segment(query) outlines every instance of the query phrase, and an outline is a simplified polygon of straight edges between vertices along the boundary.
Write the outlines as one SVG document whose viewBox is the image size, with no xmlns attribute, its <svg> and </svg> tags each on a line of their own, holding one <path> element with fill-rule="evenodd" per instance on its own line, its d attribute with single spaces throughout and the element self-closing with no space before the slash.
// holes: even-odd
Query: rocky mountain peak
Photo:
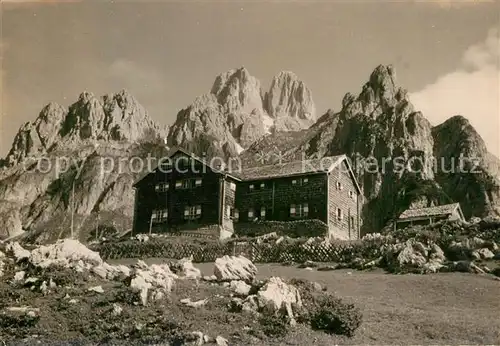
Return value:
<svg viewBox="0 0 500 346">
<path fill-rule="evenodd" d="M 154 139 L 158 137 L 166 137 L 167 129 L 159 126 L 152 120 L 139 102 L 125 89 L 117 93 L 104 96 L 101 100 L 92 93 L 87 91 L 82 92 L 75 103 L 66 108 L 54 102 L 47 104 L 41 111 L 35 121 L 23 124 L 16 135 L 5 162 L 9 166 L 15 165 L 28 156 L 44 154 L 60 146 L 68 146 L 75 147 L 87 140 L 116 140 L 133 142 L 137 141 Z"/>
<path fill-rule="evenodd" d="M 263 99 L 261 91 L 261 83 L 244 66 L 236 69 L 229 70 L 217 76 L 209 93 L 196 98 L 192 104 L 178 113 L 176 121 L 169 134 L 168 142 L 170 146 L 182 146 L 202 156 L 208 153 L 225 157 L 237 155 L 243 150 L 259 139 L 276 129 L 282 131 L 299 130 L 309 127 L 315 120 L 315 109 L 310 90 L 305 85 L 294 73 L 285 71 L 274 77 L 270 90 Z"/>
<path fill-rule="evenodd" d="M 396 77 L 396 73 L 392 66 L 379 65 L 373 71 L 370 76 L 368 81 L 363 85 L 361 93 L 356 98 L 352 93 L 347 93 L 342 100 L 342 113 L 348 118 L 361 114 L 369 117 L 375 119 L 381 115 L 397 117 L 405 119 L 414 112 L 414 108 L 410 101 L 406 90 L 398 86 Z"/>
<path fill-rule="evenodd" d="M 218 102 L 223 106 L 226 112 L 230 113 L 241 112 L 250 113 L 255 110 L 259 113 L 263 113 L 261 90 L 261 85 L 259 80 L 251 75 L 246 68 L 242 67 L 237 69 L 232 69 L 217 76 L 210 92 L 217 97 Z"/>
<path fill-rule="evenodd" d="M 270 90 L 266 93 L 264 103 L 266 111 L 271 117 L 275 119 L 275 129 L 279 131 L 293 131 L 307 128 L 313 124 L 317 119 L 315 106 L 312 97 L 312 91 L 298 77 L 295 73 L 288 71 L 282 71 L 272 79 Z"/>
</svg>

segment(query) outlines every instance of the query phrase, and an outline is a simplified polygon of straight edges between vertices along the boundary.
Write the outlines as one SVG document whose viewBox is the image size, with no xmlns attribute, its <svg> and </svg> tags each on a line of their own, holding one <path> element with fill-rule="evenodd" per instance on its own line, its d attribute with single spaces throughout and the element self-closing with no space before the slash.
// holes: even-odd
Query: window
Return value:
<svg viewBox="0 0 500 346">
<path fill-rule="evenodd" d="M 162 222 L 167 220 L 168 216 L 168 211 L 167 209 L 163 209 L 161 210 L 153 210 L 151 217 L 151 219 L 153 223 L 157 223 Z"/>
<path fill-rule="evenodd" d="M 172 163 L 169 161 L 165 162 L 160 163 L 160 167 L 162 172 L 170 172 L 172 169 Z"/>
<path fill-rule="evenodd" d="M 193 187 L 197 187 L 202 185 L 202 178 L 197 178 L 195 179 L 185 179 L 176 181 L 175 187 L 177 188 L 175 189 L 188 189 Z"/>
<path fill-rule="evenodd" d="M 230 190 L 235 191 L 236 189 L 236 184 L 234 182 L 230 182 L 229 184 L 230 186 Z"/>
<path fill-rule="evenodd" d="M 169 183 L 162 182 L 155 185 L 155 191 L 158 192 L 163 192 L 167 191 L 169 187 Z"/>
<path fill-rule="evenodd" d="M 340 221 L 344 220 L 343 219 L 343 213 L 341 209 L 339 207 L 337 210 L 337 219 Z"/>
<path fill-rule="evenodd" d="M 336 184 L 337 190 L 342 190 L 343 189 L 342 185 L 343 184 L 339 181 L 338 180 Z"/>
<path fill-rule="evenodd" d="M 229 219 L 234 220 L 238 220 L 239 218 L 239 214 L 238 210 L 233 207 L 229 206 L 226 206 L 226 214 Z"/>
<path fill-rule="evenodd" d="M 265 183 L 261 183 L 260 185 L 260 189 L 264 189 L 265 187 Z"/>
<path fill-rule="evenodd" d="M 251 207 L 248 211 L 248 219 L 253 219 L 254 217 L 254 209 L 252 208 Z"/>
<path fill-rule="evenodd" d="M 308 183 L 308 178 L 296 178 L 298 179 L 293 179 L 292 181 L 292 185 L 303 185 Z"/>
<path fill-rule="evenodd" d="M 264 220 L 265 220 L 266 212 L 266 211 L 265 207 L 261 207 L 260 214 L 261 219 Z"/>
<path fill-rule="evenodd" d="M 199 205 L 195 205 L 197 206 L 186 206 L 184 212 L 184 218 L 188 220 L 192 220 L 201 217 L 201 206 Z"/>
<path fill-rule="evenodd" d="M 254 190 L 254 184 L 250 184 L 249 186 L 249 190 L 252 191 Z"/>
<path fill-rule="evenodd" d="M 356 228 L 355 223 L 355 218 L 356 217 L 352 216 L 350 218 L 350 227 L 351 229 L 355 229 Z"/>
<path fill-rule="evenodd" d="M 353 191 L 349 191 L 349 197 L 352 199 L 354 199 L 354 192 Z"/>
<path fill-rule="evenodd" d="M 308 205 L 307 203 L 304 203 L 300 204 L 292 204 L 290 207 L 290 216 L 293 217 L 307 217 L 308 215 L 309 210 Z"/>
</svg>

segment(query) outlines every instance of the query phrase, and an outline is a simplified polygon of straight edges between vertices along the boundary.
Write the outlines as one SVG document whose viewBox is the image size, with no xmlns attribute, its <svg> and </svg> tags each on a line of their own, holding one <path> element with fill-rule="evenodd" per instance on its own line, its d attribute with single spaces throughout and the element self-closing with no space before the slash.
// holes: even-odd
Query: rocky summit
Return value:
<svg viewBox="0 0 500 346">
<path fill-rule="evenodd" d="M 406 91 L 398 85 L 395 70 L 390 66 L 379 65 L 374 70 L 358 95 L 347 93 L 343 98 L 341 111 L 335 112 L 330 110 L 323 115 L 309 129 L 295 132 L 277 132 L 258 141 L 242 154 L 241 158 L 244 165 L 270 164 L 304 158 L 319 158 L 332 155 L 348 154 L 366 199 L 363 209 L 363 230 L 369 232 L 381 228 L 405 209 L 412 206 L 425 206 L 450 202 L 460 202 L 466 217 L 500 214 L 500 195 L 499 160 L 487 151 L 482 139 L 464 117 L 454 117 L 434 128 L 423 114 L 414 108 Z M 473 159 L 479 164 L 468 163 L 469 173 L 457 173 L 460 156 Z M 469 174 L 474 169 L 480 174 Z M 266 153 L 264 161 L 262 153 Z"/>
<path fill-rule="evenodd" d="M 125 90 L 99 98 L 88 92 L 83 93 L 68 109 L 53 102 L 44 107 L 35 121 L 23 125 L 15 137 L 12 147 L 0 170 L 0 239 L 20 235 L 26 230 L 33 230 L 38 240 L 50 240 L 54 237 L 67 236 L 71 223 L 70 210 L 75 210 L 73 221 L 75 230 L 82 233 L 83 240 L 99 222 L 117 221 L 127 228 L 131 221 L 134 199 L 132 184 L 140 174 L 140 170 L 127 163 L 132 156 L 144 157 L 166 151 L 163 140 L 167 135 L 167 128 L 157 125 L 135 98 Z M 53 232 L 42 232 L 49 227 Z"/>
<path fill-rule="evenodd" d="M 390 66 L 380 65 L 374 69 L 358 95 L 346 93 L 339 111 L 328 111 L 318 118 L 310 90 L 293 72 L 281 72 L 273 78 L 269 90 L 264 93 L 259 81 L 244 68 L 230 70 L 217 76 L 209 92 L 196 98 L 191 105 L 179 111 L 175 121 L 168 131 L 151 120 L 145 109 L 126 90 L 99 98 L 88 92 L 82 93 L 76 102 L 67 108 L 52 102 L 44 107 L 35 121 L 23 125 L 14 139 L 12 147 L 0 168 L 0 239 L 21 234 L 28 229 L 36 240 L 46 241 L 68 234 L 72 221 L 81 241 L 87 241 L 98 224 L 113 225 L 122 230 L 130 228 L 134 199 L 132 184 L 141 175 L 129 165 L 120 165 L 116 162 L 129 162 L 131 157 L 164 156 L 170 146 L 180 146 L 200 156 L 239 157 L 244 165 L 274 164 L 280 161 L 348 154 L 365 197 L 362 215 L 364 233 L 381 229 L 408 207 L 459 202 L 466 217 L 500 215 L 500 161 L 487 151 L 484 142 L 465 117 L 455 116 L 434 128 L 423 114 L 414 108 L 406 91 L 398 85 L 395 70 Z M 46 163 L 54 166 L 60 157 L 72 158 L 69 166 L 58 175 L 35 170 L 36 157 L 47 157 Z M 76 211 L 73 221 L 69 218 L 72 208 Z M 474 160 L 461 163 L 460 156 Z"/>
<path fill-rule="evenodd" d="M 293 131 L 307 128 L 315 122 L 315 109 L 311 92 L 304 83 L 294 74 L 290 72 L 282 72 L 272 79 L 270 90 L 263 95 L 259 80 L 249 74 L 247 69 L 243 67 L 238 69 L 233 69 L 217 76 L 210 92 L 197 98 L 191 105 L 179 112 L 169 134 L 168 141 L 169 146 L 181 146 L 201 156 L 217 156 L 226 158 L 236 156 L 253 143 L 268 134 L 276 130 L 283 131 Z"/>
</svg>

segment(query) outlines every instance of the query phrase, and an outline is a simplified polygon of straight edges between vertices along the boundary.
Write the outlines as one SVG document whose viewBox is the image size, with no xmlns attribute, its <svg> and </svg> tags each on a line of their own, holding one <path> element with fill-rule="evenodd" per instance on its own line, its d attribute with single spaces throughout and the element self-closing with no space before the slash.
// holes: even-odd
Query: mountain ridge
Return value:
<svg viewBox="0 0 500 346">
<path fill-rule="evenodd" d="M 103 158 L 110 157 L 114 160 L 129 160 L 133 157 L 161 156 L 167 153 L 168 147 L 179 146 L 203 157 L 239 157 L 245 166 L 260 165 L 263 152 L 268 154 L 266 164 L 275 164 L 277 159 L 288 160 L 346 154 L 352 161 L 366 200 L 363 209 L 363 233 L 377 231 L 408 207 L 459 201 L 467 217 L 500 214 L 500 160 L 489 153 L 481 137 L 463 116 L 455 116 L 434 127 L 412 104 L 407 91 L 398 85 L 395 70 L 390 66 L 379 65 L 373 71 L 357 95 L 345 93 L 340 111 L 329 110 L 318 118 L 310 89 L 293 72 L 283 71 L 274 76 L 268 91 L 263 92 L 259 81 L 244 67 L 226 71 L 216 77 L 210 91 L 195 98 L 191 104 L 178 112 L 176 121 L 168 128 L 156 124 L 136 99 L 125 90 L 99 97 L 84 91 L 69 108 L 51 102 L 43 108 L 36 119 L 21 126 L 0 171 L 0 230 L 0 239 L 30 230 L 39 230 L 53 223 L 54 217 L 63 218 L 66 229 L 70 209 L 71 189 L 75 185 L 75 208 L 80 229 L 92 229 L 88 222 L 96 223 L 94 215 L 120 215 L 130 223 L 133 207 L 132 183 L 143 173 L 133 172 L 129 167 L 120 171 L 115 167 L 102 174 Z M 434 157 L 452 158 L 460 156 L 478 156 L 481 162 L 478 175 L 454 173 L 434 169 L 429 162 Z M 73 157 L 80 170 L 78 176 L 72 168 L 59 176 L 23 171 L 23 166 L 32 167 L 34 159 L 47 156 L 51 163 L 61 156 Z M 368 171 L 370 157 L 379 163 L 385 158 L 399 158 L 406 164 L 414 162 L 416 172 L 398 171 L 391 160 L 385 170 Z M 51 238 L 41 232 L 40 239 Z"/>
</svg>

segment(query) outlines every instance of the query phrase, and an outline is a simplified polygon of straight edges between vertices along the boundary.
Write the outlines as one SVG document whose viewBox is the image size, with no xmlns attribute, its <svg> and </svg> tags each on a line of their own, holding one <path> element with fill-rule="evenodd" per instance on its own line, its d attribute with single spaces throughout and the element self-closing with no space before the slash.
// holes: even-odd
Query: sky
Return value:
<svg viewBox="0 0 500 346">
<path fill-rule="evenodd" d="M 3 0 L 1 4 L 1 52 L 0 157 L 5 156 L 19 127 L 25 122 L 35 120 L 43 106 L 52 101 L 68 106 L 76 101 L 80 92 L 89 91 L 99 96 L 127 89 L 134 95 L 156 121 L 163 124 L 172 124 L 178 111 L 187 106 L 198 96 L 209 91 L 216 76 L 225 71 L 243 66 L 260 81 L 265 91 L 273 77 L 283 70 L 294 71 L 311 90 L 319 115 L 330 109 L 339 110 L 343 95 L 348 92 L 358 94 L 374 68 L 380 64 L 390 64 L 395 68 L 399 84 L 409 91 L 412 103 L 435 125 L 454 115 L 460 114 L 468 118 L 482 136 L 491 152 L 500 157 L 500 1 L 440 0 L 422 2 L 412 1 L 235 1 L 62 1 L 33 1 Z"/>
</svg>

